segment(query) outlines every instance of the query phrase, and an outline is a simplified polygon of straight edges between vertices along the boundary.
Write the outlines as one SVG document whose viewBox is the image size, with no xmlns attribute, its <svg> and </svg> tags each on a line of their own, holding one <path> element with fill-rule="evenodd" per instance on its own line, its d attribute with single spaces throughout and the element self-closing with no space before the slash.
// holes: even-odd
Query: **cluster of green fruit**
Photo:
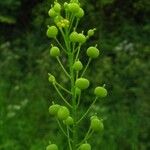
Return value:
<svg viewBox="0 0 150 150">
<path fill-rule="evenodd" d="M 74 121 L 72 117 L 70 116 L 70 112 L 68 108 L 64 106 L 61 106 L 57 104 L 54 104 L 50 106 L 49 109 L 49 113 L 54 116 L 58 118 L 59 120 L 63 120 L 63 123 L 67 125 L 73 125 Z"/>
<path fill-rule="evenodd" d="M 75 83 L 76 87 L 77 87 L 82 90 L 87 89 L 89 87 L 89 83 L 90 84 L 88 79 L 84 78 L 78 78 Z M 95 88 L 94 93 L 96 96 L 97 97 L 101 97 L 102 98 L 107 96 L 107 90 L 103 87 L 99 86 Z"/>
<path fill-rule="evenodd" d="M 87 50 L 87 56 L 89 56 L 91 58 L 97 58 L 98 57 L 100 52 L 99 51 L 96 47 L 91 46 L 91 48 L 90 46 Z M 60 55 L 60 49 L 56 46 L 52 46 L 52 48 L 50 50 L 50 55 L 53 57 L 59 57 Z M 78 71 L 82 70 L 83 67 L 81 66 L 83 66 L 81 62 L 79 61 L 77 62 L 75 62 L 75 64 L 74 68 L 77 72 Z M 80 40 L 81 42 L 81 38 L 77 38 L 78 42 Z"/>
<path fill-rule="evenodd" d="M 74 132 L 78 131 L 74 128 L 77 128 L 79 122 L 86 116 L 89 111 L 91 107 L 95 103 L 98 98 L 103 98 L 107 96 L 107 89 L 103 86 L 99 86 L 94 89 L 94 94 L 96 98 L 91 105 L 85 114 L 78 120 L 78 117 L 75 116 L 77 109 L 78 105 L 80 101 L 81 91 L 87 89 L 90 85 L 89 80 L 83 77 L 84 74 L 91 60 L 96 58 L 100 55 L 100 51 L 97 47 L 97 45 L 88 47 L 86 51 L 86 55 L 90 58 L 86 66 L 83 65 L 79 58 L 80 48 L 90 37 L 94 35 L 96 28 L 88 30 L 85 35 L 83 31 L 78 33 L 76 30 L 79 19 L 84 16 L 84 10 L 80 6 L 79 0 L 70 0 L 69 4 L 66 2 L 62 5 L 56 1 L 54 3 L 48 13 L 48 14 L 54 21 L 55 25 L 49 26 L 46 33 L 48 37 L 53 39 L 57 42 L 58 46 L 51 45 L 50 50 L 50 56 L 51 56 L 57 59 L 60 65 L 64 72 L 69 78 L 71 82 L 71 89 L 69 90 L 65 88 L 58 83 L 53 75 L 49 74 L 49 79 L 48 77 L 49 82 L 53 84 L 56 90 L 61 97 L 68 106 L 62 106 L 58 104 L 53 103 L 49 108 L 49 113 L 56 118 L 58 122 L 60 121 L 68 128 L 72 130 L 71 137 L 68 130 L 66 135 L 68 139 L 69 149 L 72 150 L 91 150 L 91 145 L 87 141 L 89 135 L 88 134 L 92 132 L 100 132 L 104 129 L 103 120 L 98 118 L 96 115 L 90 118 L 90 125 L 89 130 L 87 134 L 82 142 L 78 144 L 75 140 Z M 59 58 L 61 54 L 61 50 L 65 51 L 68 57 L 70 74 L 64 67 Z M 72 104 L 68 103 L 68 102 L 63 96 L 57 87 L 58 86 L 71 95 Z M 51 143 L 47 146 L 46 150 L 58 150 L 57 144 L 51 144 Z M 60 31 L 64 40 L 64 45 L 61 44 L 57 38 Z M 82 71 L 81 76 L 79 73 Z M 73 29 L 73 24 L 75 25 Z M 65 14 L 65 17 L 62 16 Z M 69 106 L 69 108 L 66 107 Z"/>
</svg>

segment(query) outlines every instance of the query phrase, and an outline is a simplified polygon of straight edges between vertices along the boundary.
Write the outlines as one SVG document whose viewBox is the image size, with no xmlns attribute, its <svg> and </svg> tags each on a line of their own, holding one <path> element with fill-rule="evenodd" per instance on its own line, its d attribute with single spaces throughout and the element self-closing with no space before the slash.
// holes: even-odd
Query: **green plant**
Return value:
<svg viewBox="0 0 150 150">
<path fill-rule="evenodd" d="M 77 31 L 78 24 L 80 19 L 84 16 L 84 12 L 79 3 L 78 0 L 72 0 L 68 3 L 64 2 L 64 5 L 59 4 L 56 0 L 52 6 L 48 13 L 50 17 L 54 20 L 55 25 L 48 27 L 47 32 L 47 36 L 55 40 L 58 46 L 52 46 L 50 49 L 50 55 L 56 58 L 66 76 L 68 77 L 68 82 L 70 82 L 70 89 L 66 89 L 65 87 L 58 83 L 56 78 L 51 74 L 49 74 L 49 82 L 53 85 L 57 92 L 64 102 L 66 106 L 62 106 L 58 104 L 53 103 L 49 108 L 49 113 L 55 117 L 63 134 L 67 137 L 68 141 L 68 146 L 69 150 L 74 150 L 78 149 L 83 150 L 91 150 L 91 145 L 87 143 L 88 140 L 94 132 L 102 131 L 104 127 L 103 126 L 103 120 L 95 116 L 91 117 L 91 123 L 89 129 L 85 135 L 84 139 L 80 141 L 79 136 L 78 130 L 79 124 L 87 115 L 91 109 L 94 104 L 96 103 L 97 99 L 102 98 L 107 96 L 107 91 L 104 86 L 102 87 L 96 87 L 93 96 L 95 93 L 95 100 L 92 101 L 91 104 L 87 110 L 82 116 L 78 118 L 77 113 L 79 110 L 81 95 L 82 91 L 88 88 L 90 84 L 89 80 L 83 77 L 92 59 L 97 58 L 100 54 L 97 46 L 92 46 L 87 49 L 87 56 L 90 58 L 84 68 L 81 61 L 79 61 L 79 56 L 81 48 L 86 41 L 92 36 L 93 36 L 96 29 L 89 29 L 86 36 L 83 31 L 79 34 Z M 68 68 L 65 68 L 60 59 L 60 53 L 64 52 L 67 57 L 67 64 Z M 68 101 L 63 95 L 62 90 L 67 93 L 70 97 L 71 101 Z M 64 42 L 60 42 L 57 37 L 60 33 Z M 50 144 L 47 148 L 47 150 L 52 149 L 51 147 L 55 145 Z M 61 16 L 65 13 L 65 17 Z"/>
</svg>

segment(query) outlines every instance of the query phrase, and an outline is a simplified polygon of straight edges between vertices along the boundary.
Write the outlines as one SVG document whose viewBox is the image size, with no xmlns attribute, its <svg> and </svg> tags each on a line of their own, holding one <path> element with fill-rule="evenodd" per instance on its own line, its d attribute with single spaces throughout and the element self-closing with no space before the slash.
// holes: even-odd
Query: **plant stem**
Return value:
<svg viewBox="0 0 150 150">
<path fill-rule="evenodd" d="M 54 87 L 59 95 L 62 99 L 68 106 L 72 108 L 72 107 L 63 96 L 55 84 L 53 84 Z"/>
<path fill-rule="evenodd" d="M 56 119 L 59 126 L 63 134 L 67 137 L 68 137 L 66 133 L 60 123 L 58 119 Z"/>
<path fill-rule="evenodd" d="M 78 108 L 80 104 L 81 94 L 78 96 L 77 105 Z"/>
<path fill-rule="evenodd" d="M 63 49 L 66 54 L 67 52 L 60 42 L 59 42 L 57 38 L 55 38 L 55 39 L 58 44 L 62 49 L 62 51 Z"/>
<path fill-rule="evenodd" d="M 76 57 L 75 60 L 76 62 L 79 56 L 81 45 L 78 46 Z"/>
<path fill-rule="evenodd" d="M 72 93 L 61 85 L 57 82 L 56 81 L 56 85 L 57 85 L 63 90 L 69 94 L 73 94 Z"/>
<path fill-rule="evenodd" d="M 77 136 L 77 132 L 76 119 L 76 115 L 77 117 L 76 112 L 76 99 L 75 88 L 74 81 L 75 83 L 74 79 L 75 77 L 74 73 L 72 65 L 73 67 L 73 62 L 74 60 L 73 59 L 74 55 L 73 57 L 73 52 L 71 53 L 70 51 L 69 58 L 69 63 L 70 71 L 71 81 L 71 85 L 72 99 L 72 108 L 73 106 L 72 110 L 74 122 L 73 129 L 73 150 L 76 150 Z"/>
<path fill-rule="evenodd" d="M 70 76 L 62 64 L 59 58 L 60 57 L 56 57 L 56 58 L 62 69 L 66 75 L 67 77 L 72 78 Z"/>
<path fill-rule="evenodd" d="M 71 144 L 69 131 L 69 127 L 67 125 L 67 135 L 68 141 L 69 149 L 72 150 L 72 148 Z"/>
<path fill-rule="evenodd" d="M 87 66 L 86 64 L 85 68 L 82 73 L 81 76 L 82 77 L 86 71 L 91 61 L 91 57 L 88 61 Z"/>
<path fill-rule="evenodd" d="M 77 19 L 75 26 L 74 30 L 75 28 L 75 31 L 77 27 L 79 22 L 79 19 Z"/>
<path fill-rule="evenodd" d="M 81 122 L 86 116 L 90 110 L 97 100 L 97 96 L 95 99 L 88 109 L 85 113 L 77 122 L 77 124 Z"/>
<path fill-rule="evenodd" d="M 69 33 L 71 29 L 74 21 L 74 17 L 75 18 L 73 14 L 72 13 L 70 20 L 70 22 Z"/>
<path fill-rule="evenodd" d="M 78 144 L 78 146 L 85 142 L 92 136 L 93 132 L 93 129 L 91 132 L 91 128 L 90 131 L 89 129 L 85 136 L 83 140 Z"/>
<path fill-rule="evenodd" d="M 69 73 L 71 84 L 71 91 L 72 95 L 71 93 L 72 98 L 71 96 L 72 100 L 72 116 L 74 120 L 74 123 L 72 129 L 72 135 L 73 133 L 72 139 L 73 143 L 72 141 L 72 150 L 76 150 L 77 136 L 77 117 L 76 119 L 77 113 L 76 100 L 75 85 L 75 74 L 73 69 L 74 59 L 74 54 L 73 49 L 75 49 L 75 45 L 74 44 L 72 48 L 71 49 L 71 44 L 69 38 L 69 28 L 64 35 L 63 32 L 62 32 L 66 46 L 68 54 L 69 68 L 70 72 Z"/>
<path fill-rule="evenodd" d="M 62 28 L 59 28 L 62 35 L 63 36 L 66 47 L 68 50 L 67 44 L 68 46 L 66 39 L 65 33 L 63 32 Z"/>
</svg>

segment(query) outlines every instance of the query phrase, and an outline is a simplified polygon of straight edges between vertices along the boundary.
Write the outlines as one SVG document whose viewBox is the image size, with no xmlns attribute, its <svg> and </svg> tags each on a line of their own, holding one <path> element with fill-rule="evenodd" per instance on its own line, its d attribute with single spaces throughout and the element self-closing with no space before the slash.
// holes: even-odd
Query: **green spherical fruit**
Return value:
<svg viewBox="0 0 150 150">
<path fill-rule="evenodd" d="M 54 20 L 54 21 L 56 25 L 59 21 L 60 23 L 63 18 L 63 17 L 59 15 L 55 17 Z"/>
<path fill-rule="evenodd" d="M 48 12 L 48 14 L 49 16 L 54 18 L 55 17 L 58 15 L 57 12 L 55 12 L 54 8 L 51 8 Z"/>
<path fill-rule="evenodd" d="M 99 118 L 95 115 L 93 116 L 91 116 L 90 120 L 94 119 L 98 119 Z"/>
<path fill-rule="evenodd" d="M 73 125 L 74 121 L 72 117 L 70 115 L 65 121 L 64 119 L 64 123 L 67 125 Z"/>
<path fill-rule="evenodd" d="M 80 150 L 91 150 L 91 145 L 87 143 L 83 144 L 82 144 L 79 149 Z"/>
<path fill-rule="evenodd" d="M 48 79 L 50 83 L 55 83 L 55 81 L 56 81 L 54 76 L 50 74 L 48 78 Z"/>
<path fill-rule="evenodd" d="M 98 86 L 98 87 L 95 88 L 94 93 L 97 97 L 102 97 L 102 98 L 107 96 L 107 90 L 103 87 Z"/>
<path fill-rule="evenodd" d="M 86 41 L 86 39 L 85 34 L 84 36 L 81 32 L 79 35 L 78 33 L 78 42 L 81 43 L 85 43 Z"/>
<path fill-rule="evenodd" d="M 81 88 L 80 90 L 77 86 L 75 89 L 75 91 L 76 95 L 80 95 L 81 93 Z"/>
<path fill-rule="evenodd" d="M 71 42 L 77 42 L 78 40 L 78 33 L 74 31 L 74 32 L 71 33 L 69 37 Z"/>
<path fill-rule="evenodd" d="M 46 149 L 47 150 L 58 150 L 58 148 L 56 144 L 51 144 L 47 146 Z"/>
<path fill-rule="evenodd" d="M 67 10 L 68 10 L 68 3 L 66 1 L 64 4 L 64 9 Z"/>
<path fill-rule="evenodd" d="M 77 87 L 82 90 L 85 89 L 87 89 L 88 88 L 90 83 L 88 82 L 90 81 L 84 78 L 80 78 L 78 79 L 77 79 L 75 83 L 76 87 Z"/>
<path fill-rule="evenodd" d="M 81 60 L 80 62 L 79 60 L 75 62 L 73 66 L 73 68 L 75 71 L 79 71 L 83 69 L 83 64 L 82 66 Z"/>
<path fill-rule="evenodd" d="M 68 5 L 68 11 L 72 13 L 77 13 L 80 9 L 80 8 L 79 4 L 75 3 L 71 3 L 69 4 Z"/>
<path fill-rule="evenodd" d="M 54 6 L 55 7 L 53 7 L 56 12 L 60 13 L 61 9 L 61 5 L 57 2 L 56 1 Z"/>
<path fill-rule="evenodd" d="M 70 113 L 67 107 L 63 106 L 61 106 L 58 111 L 57 115 L 58 119 L 63 120 L 67 119 L 69 117 Z"/>
<path fill-rule="evenodd" d="M 91 58 L 97 58 L 99 55 L 99 50 L 95 47 L 89 47 L 87 50 L 87 55 Z"/>
<path fill-rule="evenodd" d="M 57 113 L 60 107 L 60 105 L 56 104 L 54 104 L 50 106 L 49 109 L 49 113 L 52 115 L 57 115 Z"/>
<path fill-rule="evenodd" d="M 95 27 L 94 29 L 90 29 L 88 32 L 88 36 L 90 37 L 93 36 L 96 29 Z"/>
<path fill-rule="evenodd" d="M 55 46 L 50 49 L 50 54 L 52 57 L 56 57 L 60 56 L 60 51 L 58 47 Z"/>
<path fill-rule="evenodd" d="M 84 15 L 84 11 L 81 7 L 79 10 L 75 15 L 77 18 L 82 18 Z"/>
<path fill-rule="evenodd" d="M 58 30 L 56 26 L 50 26 L 47 31 L 47 36 L 50 38 L 55 38 L 57 36 L 58 32 Z"/>
<path fill-rule="evenodd" d="M 94 131 L 102 131 L 104 128 L 103 122 L 97 118 L 93 118 L 92 120 L 91 118 L 91 129 Z"/>
</svg>

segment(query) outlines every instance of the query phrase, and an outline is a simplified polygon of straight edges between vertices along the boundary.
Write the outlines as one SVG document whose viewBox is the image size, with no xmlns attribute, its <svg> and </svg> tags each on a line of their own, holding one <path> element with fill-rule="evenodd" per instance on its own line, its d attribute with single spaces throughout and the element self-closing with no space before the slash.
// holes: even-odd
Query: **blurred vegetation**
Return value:
<svg viewBox="0 0 150 150">
<path fill-rule="evenodd" d="M 89 45 L 95 44 L 98 40 L 99 47 L 102 51 L 101 57 L 90 65 L 87 75 L 90 79 L 92 83 L 89 91 L 89 95 L 84 95 L 82 103 L 84 110 L 87 103 L 88 105 L 92 99 L 92 88 L 97 84 L 101 84 L 105 83 L 109 91 L 109 96 L 104 100 L 100 106 L 96 106 L 92 109 L 98 111 L 100 116 L 104 117 L 105 129 L 103 135 L 95 135 L 94 140 L 90 139 L 94 150 L 102 149 L 105 150 L 150 150 L 150 122 L 149 118 L 150 114 L 150 103 L 149 99 L 150 95 L 149 89 L 150 81 L 150 46 L 149 42 L 150 24 L 149 16 L 150 12 L 150 0 L 82 0 L 81 3 L 86 12 L 85 18 L 80 22 L 79 31 L 83 29 L 87 30 L 91 28 L 97 27 L 96 36 L 91 39 Z M 60 150 L 65 149 L 65 141 L 57 128 L 56 124 L 48 114 L 48 108 L 54 98 L 60 101 L 53 89 L 49 84 L 47 80 L 47 72 L 53 72 L 57 76 L 58 80 L 62 81 L 66 84 L 66 79 L 59 69 L 55 60 L 49 57 L 49 47 L 50 41 L 46 38 L 45 33 L 47 26 L 51 21 L 47 14 L 48 10 L 53 0 L 3 0 L 0 3 L 0 150 L 40 150 L 44 149 L 50 139 L 60 145 Z M 81 130 L 84 131 L 88 126 L 88 121 L 82 124 Z M 84 53 L 88 45 L 85 45 L 83 52 Z M 86 60 L 86 58 L 81 59 Z"/>
</svg>

